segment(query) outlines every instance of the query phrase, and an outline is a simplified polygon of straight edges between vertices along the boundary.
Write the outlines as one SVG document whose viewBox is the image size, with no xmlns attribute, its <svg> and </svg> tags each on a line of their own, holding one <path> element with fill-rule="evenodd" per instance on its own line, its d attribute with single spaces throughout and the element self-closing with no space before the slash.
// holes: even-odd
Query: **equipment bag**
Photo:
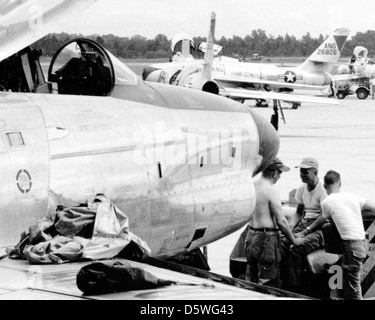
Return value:
<svg viewBox="0 0 375 320">
<path fill-rule="evenodd" d="M 86 295 L 94 295 L 127 291 L 136 290 L 152 289 L 175 284 L 177 282 L 160 279 L 145 270 L 117 261 L 108 261 L 89 264 L 80 270 L 77 275 L 76 282 L 79 289 Z"/>
</svg>

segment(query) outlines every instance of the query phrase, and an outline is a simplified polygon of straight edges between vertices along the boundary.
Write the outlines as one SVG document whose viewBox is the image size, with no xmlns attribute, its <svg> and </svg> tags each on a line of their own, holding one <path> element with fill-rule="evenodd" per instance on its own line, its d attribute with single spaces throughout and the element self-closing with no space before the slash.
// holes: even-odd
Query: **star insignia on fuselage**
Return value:
<svg viewBox="0 0 375 320">
<path fill-rule="evenodd" d="M 297 78 L 296 74 L 292 71 L 286 71 L 285 74 L 284 81 L 288 83 L 295 83 L 297 79 Z"/>
</svg>

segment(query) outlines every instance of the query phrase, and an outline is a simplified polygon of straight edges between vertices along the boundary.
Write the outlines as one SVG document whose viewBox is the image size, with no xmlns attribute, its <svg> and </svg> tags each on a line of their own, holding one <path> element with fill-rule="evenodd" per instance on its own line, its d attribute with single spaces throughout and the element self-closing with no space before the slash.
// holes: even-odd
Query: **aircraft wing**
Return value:
<svg viewBox="0 0 375 320">
<path fill-rule="evenodd" d="M 225 88 L 220 90 L 220 95 L 222 95 L 230 98 L 245 99 L 267 99 L 280 100 L 290 102 L 306 102 L 311 103 L 324 104 L 339 105 L 338 101 L 334 99 L 307 95 L 297 95 L 293 94 L 272 92 L 257 90 L 237 89 L 229 88 Z"/>
<path fill-rule="evenodd" d="M 39 0 L 30 0 L 12 1 L 0 1 L 0 61 L 1 61 L 30 45 L 43 37 L 49 33 L 54 32 L 55 28 L 60 24 L 66 22 L 66 16 L 77 13 L 82 9 L 96 2 L 98 0 L 51 0 L 47 1 Z"/>
<path fill-rule="evenodd" d="M 175 285 L 145 289 L 140 289 L 113 293 L 92 295 L 85 295 L 79 289 L 76 282 L 77 275 L 81 268 L 96 261 L 48 265 L 32 265 L 22 260 L 7 259 L 0 262 L 0 300 L 95 300 L 136 300 L 140 301 L 161 300 L 217 300 L 224 299 L 247 300 L 281 300 L 292 299 L 296 300 L 309 299 L 308 297 L 274 288 L 231 278 L 206 271 L 188 267 L 149 257 L 146 262 L 138 262 L 119 258 L 114 260 L 125 265 L 142 270 L 151 274 L 156 278 L 175 282 Z"/>
<path fill-rule="evenodd" d="M 238 84 L 261 84 L 266 85 L 279 86 L 283 88 L 287 87 L 291 89 L 312 89 L 321 90 L 325 88 L 326 86 L 311 85 L 299 84 L 289 83 L 283 82 L 273 81 L 262 79 L 258 79 L 249 77 L 227 76 L 213 75 L 213 80 L 225 83 Z"/>
</svg>

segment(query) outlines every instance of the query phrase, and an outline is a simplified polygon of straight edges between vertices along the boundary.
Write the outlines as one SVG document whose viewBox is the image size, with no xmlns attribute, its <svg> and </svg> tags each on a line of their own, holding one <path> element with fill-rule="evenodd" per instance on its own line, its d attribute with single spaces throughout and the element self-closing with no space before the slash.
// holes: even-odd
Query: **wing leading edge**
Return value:
<svg viewBox="0 0 375 320">
<path fill-rule="evenodd" d="M 285 101 L 290 102 L 304 102 L 322 104 L 339 105 L 338 101 L 334 99 L 314 96 L 300 95 L 281 93 L 256 90 L 237 89 L 229 88 L 225 88 L 220 90 L 220 94 L 227 97 L 235 99 L 268 99 Z"/>
</svg>

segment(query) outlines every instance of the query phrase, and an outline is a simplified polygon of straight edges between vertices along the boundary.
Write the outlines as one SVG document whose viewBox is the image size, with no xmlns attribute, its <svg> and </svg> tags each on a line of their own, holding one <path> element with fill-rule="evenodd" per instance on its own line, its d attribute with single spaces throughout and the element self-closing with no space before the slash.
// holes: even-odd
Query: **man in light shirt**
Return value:
<svg viewBox="0 0 375 320">
<path fill-rule="evenodd" d="M 322 226 L 327 222 L 327 218 L 322 218 L 321 213 L 321 203 L 327 194 L 318 176 L 319 164 L 315 158 L 309 157 L 303 159 L 300 165 L 296 166 L 300 169 L 300 176 L 302 183 L 297 190 L 295 196 L 297 203 L 296 213 L 292 217 L 289 223 L 292 230 L 296 238 L 302 239 L 298 245 L 292 245 L 285 237 L 282 242 L 284 263 L 282 268 L 283 288 L 287 290 L 305 294 L 308 294 L 307 271 L 307 261 L 306 256 L 311 252 L 324 246 L 324 239 L 322 231 Z"/>
<path fill-rule="evenodd" d="M 340 235 L 343 254 L 341 267 L 343 271 L 343 286 L 344 298 L 349 300 L 358 300 L 362 299 L 361 282 L 360 283 L 362 265 L 367 253 L 366 248 L 365 232 L 362 217 L 362 210 L 366 210 L 375 211 L 375 203 L 369 201 L 360 196 L 353 194 L 340 191 L 341 183 L 340 173 L 331 170 L 326 173 L 324 180 L 324 186 L 329 196 L 322 201 L 322 216 L 329 219 L 336 227 Z"/>
</svg>

